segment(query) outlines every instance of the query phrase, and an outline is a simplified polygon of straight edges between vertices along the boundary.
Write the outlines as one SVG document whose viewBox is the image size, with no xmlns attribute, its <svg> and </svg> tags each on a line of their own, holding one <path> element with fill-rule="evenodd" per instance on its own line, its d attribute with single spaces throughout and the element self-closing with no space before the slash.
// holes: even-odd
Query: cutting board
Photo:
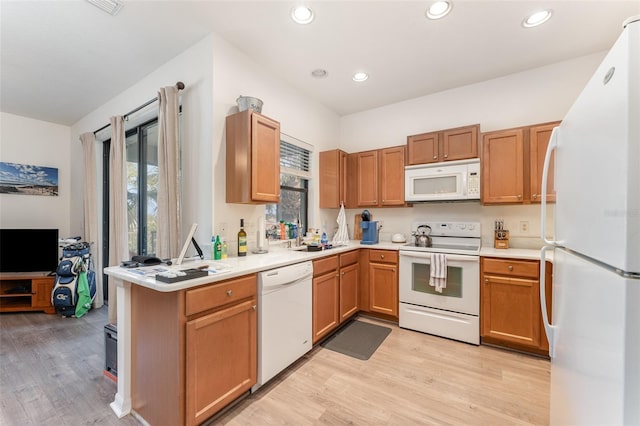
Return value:
<svg viewBox="0 0 640 426">
<path fill-rule="evenodd" d="M 361 213 L 355 215 L 354 238 L 354 240 L 362 240 L 362 230 L 360 226 L 362 219 Z M 373 220 L 373 214 L 370 214 L 370 219 Z"/>
</svg>

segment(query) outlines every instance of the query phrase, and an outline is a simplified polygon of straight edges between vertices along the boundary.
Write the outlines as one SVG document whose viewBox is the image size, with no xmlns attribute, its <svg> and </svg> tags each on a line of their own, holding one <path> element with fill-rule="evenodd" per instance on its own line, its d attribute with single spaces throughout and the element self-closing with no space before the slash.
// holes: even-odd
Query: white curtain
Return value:
<svg viewBox="0 0 640 426">
<path fill-rule="evenodd" d="M 96 292 L 93 304 L 94 309 L 103 306 L 104 300 L 102 280 L 102 252 L 98 229 L 98 209 L 96 189 L 96 181 L 95 135 L 91 132 L 80 134 L 80 139 L 83 151 L 83 170 L 84 192 L 84 229 L 83 236 L 85 241 L 92 243 L 91 248 L 96 280 Z"/>
<path fill-rule="evenodd" d="M 109 162 L 109 266 L 117 266 L 124 260 L 129 260 L 128 239 L 127 211 L 126 166 L 126 146 L 124 120 L 122 116 L 116 116 L 110 118 L 112 136 L 110 145 Z M 117 302 L 116 287 L 111 276 L 109 286 L 109 323 L 117 323 Z"/>
<path fill-rule="evenodd" d="M 174 86 L 162 87 L 158 93 L 159 106 L 158 127 L 158 185 L 157 208 L 157 238 L 156 255 L 161 258 L 174 258 L 178 256 L 181 245 L 180 236 L 181 211 L 180 200 L 180 171 L 179 160 L 180 150 L 179 146 L 178 89 Z"/>
</svg>

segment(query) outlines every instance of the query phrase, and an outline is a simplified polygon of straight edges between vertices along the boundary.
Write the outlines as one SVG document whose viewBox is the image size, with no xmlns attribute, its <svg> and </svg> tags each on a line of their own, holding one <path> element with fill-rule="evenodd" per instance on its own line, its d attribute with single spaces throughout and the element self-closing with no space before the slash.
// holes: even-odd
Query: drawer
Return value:
<svg viewBox="0 0 640 426">
<path fill-rule="evenodd" d="M 338 267 L 338 256 L 336 255 L 323 258 L 313 261 L 313 276 L 319 276 L 332 271 L 336 271 Z"/>
<path fill-rule="evenodd" d="M 398 252 L 394 250 L 383 250 L 371 249 L 369 252 L 369 262 L 398 263 Z"/>
<path fill-rule="evenodd" d="M 354 250 L 343 254 L 340 254 L 340 267 L 344 267 L 358 262 L 358 256 L 359 258 L 358 250 Z"/>
<path fill-rule="evenodd" d="M 255 274 L 250 275 L 206 286 L 201 287 L 186 291 L 186 316 L 188 316 L 239 301 L 246 298 L 257 296 L 257 278 Z"/>
<path fill-rule="evenodd" d="M 499 259 L 491 258 L 483 258 L 482 263 L 484 273 L 490 273 L 503 275 L 534 278 L 538 279 L 539 275 L 539 262 L 532 260 Z"/>
</svg>

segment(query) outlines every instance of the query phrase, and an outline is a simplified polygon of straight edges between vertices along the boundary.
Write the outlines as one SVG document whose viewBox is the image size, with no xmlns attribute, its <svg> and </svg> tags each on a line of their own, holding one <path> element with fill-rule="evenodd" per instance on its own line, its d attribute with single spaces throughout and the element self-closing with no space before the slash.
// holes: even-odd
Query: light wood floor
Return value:
<svg viewBox="0 0 640 426">
<path fill-rule="evenodd" d="M 394 325 L 361 317 L 360 319 L 391 327 L 393 331 L 368 361 L 361 361 L 318 346 L 282 374 L 211 422 L 216 425 L 401 425 L 507 425 L 548 424 L 549 398 L 549 361 L 485 346 L 479 347 L 402 329 Z M 102 375 L 104 364 L 104 341 L 103 326 L 107 323 L 106 308 L 95 311 L 80 319 L 63 319 L 56 316 L 34 313 L 0 315 L 0 425 L 134 425 L 138 422 L 130 416 L 118 420 L 109 407 L 117 386 Z"/>
</svg>

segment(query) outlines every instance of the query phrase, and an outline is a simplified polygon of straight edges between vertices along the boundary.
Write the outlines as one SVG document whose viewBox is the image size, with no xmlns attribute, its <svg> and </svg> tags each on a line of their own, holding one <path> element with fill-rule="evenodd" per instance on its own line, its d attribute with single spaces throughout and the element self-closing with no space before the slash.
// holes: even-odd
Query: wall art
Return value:
<svg viewBox="0 0 640 426">
<path fill-rule="evenodd" d="M 12 194 L 35 195 L 58 196 L 58 169 L 54 168 L 4 162 L 0 162 L 0 194 Z"/>
</svg>

